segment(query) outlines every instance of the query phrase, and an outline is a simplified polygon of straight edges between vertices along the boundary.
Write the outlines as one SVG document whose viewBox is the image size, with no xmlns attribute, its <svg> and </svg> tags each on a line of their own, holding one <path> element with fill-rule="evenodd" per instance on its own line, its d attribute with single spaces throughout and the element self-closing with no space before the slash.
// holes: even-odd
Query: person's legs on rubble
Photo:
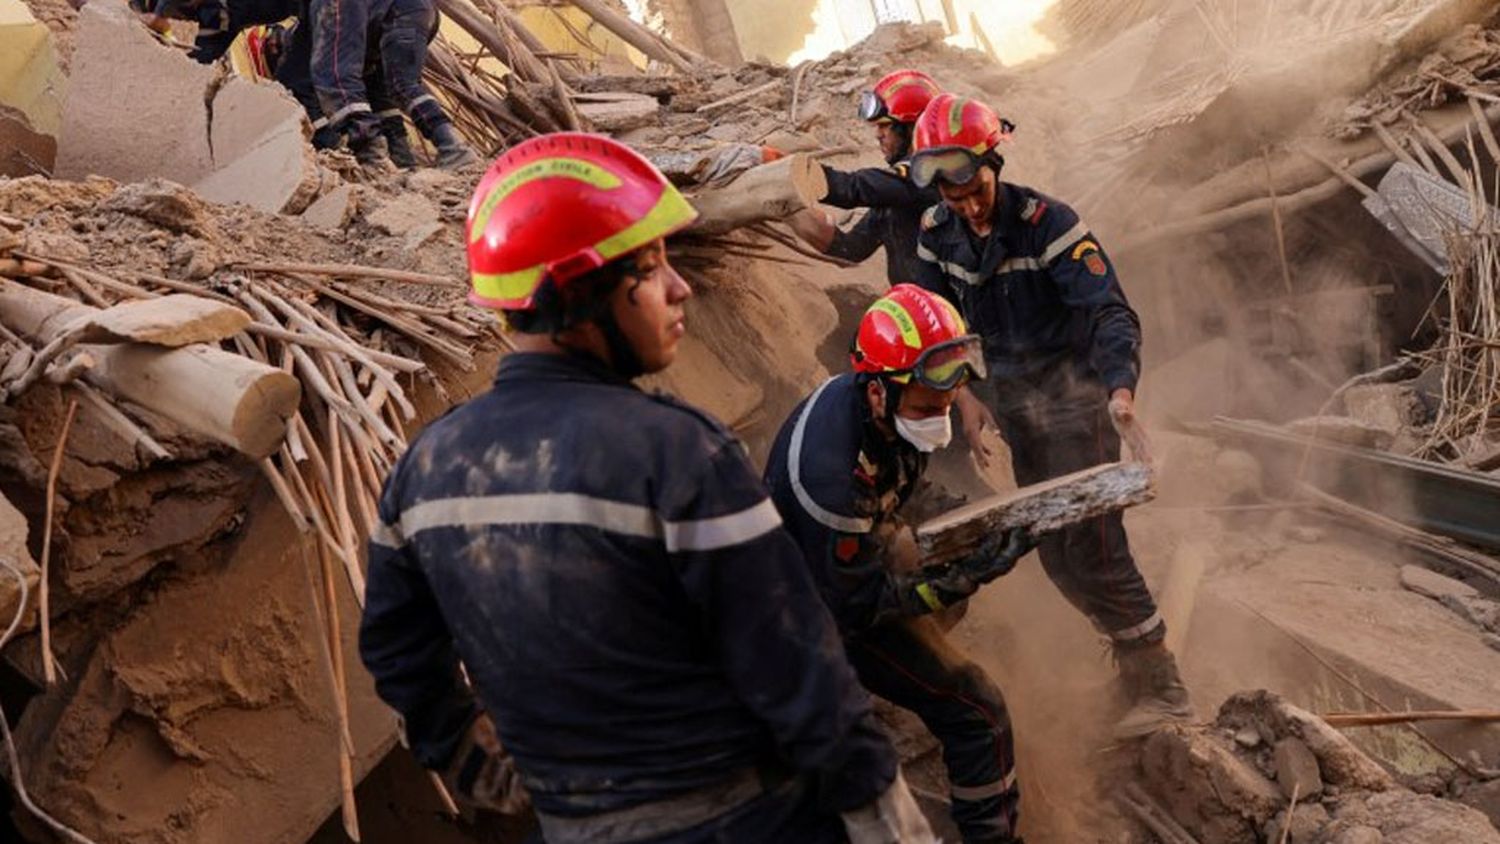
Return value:
<svg viewBox="0 0 1500 844">
<path fill-rule="evenodd" d="M 1005 844 L 1018 841 L 1019 792 L 1014 769 L 1014 749 L 1009 717 L 1001 692 L 988 675 L 959 651 L 943 635 L 933 617 L 919 617 L 878 625 L 847 640 L 847 653 L 863 685 L 873 693 L 917 715 L 940 742 L 951 785 L 952 815 L 967 844 Z"/>
<path fill-rule="evenodd" d="M 476 154 L 463 139 L 442 106 L 421 82 L 421 70 L 427 59 L 428 41 L 437 14 L 431 0 L 396 0 L 388 17 L 383 23 L 380 48 L 382 61 L 393 100 L 402 106 L 420 133 L 436 147 L 438 167 L 454 168 L 477 162 Z"/>
<path fill-rule="evenodd" d="M 383 0 L 311 0 L 309 11 L 313 23 L 311 64 L 312 79 L 323 113 L 332 129 L 344 135 L 351 151 L 362 165 L 379 169 L 391 168 L 387 145 L 369 101 L 363 75 L 368 29 L 371 19 L 382 16 L 388 3 Z"/>
<path fill-rule="evenodd" d="M 380 132 L 385 139 L 389 156 L 393 164 L 402 169 L 412 169 L 418 164 L 411 146 L 404 116 L 390 89 L 381 54 L 381 46 L 385 22 L 373 23 L 369 32 L 363 73 L 370 104 L 379 122 Z"/>
<path fill-rule="evenodd" d="M 1190 718 L 1193 710 L 1174 657 L 1164 644 L 1166 625 L 1131 553 L 1121 513 L 1116 512 L 1043 536 L 1037 549 L 1045 571 L 1064 596 L 1109 638 L 1129 708 L 1114 730 L 1118 738 L 1145 736 L 1166 723 Z M 1074 386 L 1063 397 L 1038 397 L 1024 407 L 997 414 L 1003 435 L 1010 447 L 1016 484 L 1026 486 L 1120 459 L 1120 439 L 1108 419 L 1103 387 Z"/>
</svg>

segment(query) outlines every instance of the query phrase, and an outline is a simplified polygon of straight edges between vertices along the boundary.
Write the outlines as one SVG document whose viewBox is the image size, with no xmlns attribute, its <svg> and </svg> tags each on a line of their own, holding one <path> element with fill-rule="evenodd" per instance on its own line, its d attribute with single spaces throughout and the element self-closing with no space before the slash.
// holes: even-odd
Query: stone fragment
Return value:
<svg viewBox="0 0 1500 844">
<path fill-rule="evenodd" d="M 1441 602 L 1446 595 L 1461 598 L 1479 598 L 1479 592 L 1472 587 L 1457 580 L 1422 567 L 1408 564 L 1401 567 L 1400 574 L 1401 585 L 1409 590 Z"/>
<path fill-rule="evenodd" d="M 1275 744 L 1273 761 L 1277 782 L 1284 794 L 1290 799 L 1294 790 L 1300 799 L 1313 799 L 1322 793 L 1323 784 L 1317 759 L 1304 742 L 1296 738 L 1285 738 Z"/>
</svg>

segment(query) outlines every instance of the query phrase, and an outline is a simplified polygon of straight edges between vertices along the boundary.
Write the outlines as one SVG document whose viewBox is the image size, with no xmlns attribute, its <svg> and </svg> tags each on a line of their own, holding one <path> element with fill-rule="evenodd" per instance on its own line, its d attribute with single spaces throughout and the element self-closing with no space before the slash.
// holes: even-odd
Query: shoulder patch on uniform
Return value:
<svg viewBox="0 0 1500 844">
<path fill-rule="evenodd" d="M 1075 261 L 1082 261 L 1089 273 L 1097 277 L 1104 277 L 1108 271 L 1099 245 L 1089 238 L 1085 238 L 1074 247 L 1071 253 L 1071 259 Z"/>
<path fill-rule="evenodd" d="M 1029 224 L 1034 226 L 1038 225 L 1045 216 L 1048 206 L 1046 202 L 1038 197 L 1032 196 L 1027 198 L 1021 209 L 1020 217 Z"/>
<path fill-rule="evenodd" d="M 909 178 L 909 172 L 910 168 L 908 163 L 904 161 L 895 164 L 890 167 L 902 180 Z"/>
<path fill-rule="evenodd" d="M 923 231 L 930 230 L 944 222 L 948 216 L 948 210 L 944 204 L 938 204 L 930 207 L 923 213 L 921 221 L 921 227 Z"/>
</svg>

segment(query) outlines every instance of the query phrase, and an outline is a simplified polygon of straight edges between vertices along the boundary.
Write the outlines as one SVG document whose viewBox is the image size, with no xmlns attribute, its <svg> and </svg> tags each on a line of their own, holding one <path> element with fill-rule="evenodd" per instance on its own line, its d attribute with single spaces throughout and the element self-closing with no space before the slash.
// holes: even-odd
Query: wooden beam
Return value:
<svg viewBox="0 0 1500 844">
<path fill-rule="evenodd" d="M 1144 463 L 1109 463 L 980 500 L 928 521 L 916 529 L 917 544 L 925 553 L 924 562 L 944 562 L 963 556 L 996 531 L 1026 527 L 1039 536 L 1070 525 L 1152 500 L 1156 495 L 1152 470 Z"/>
<path fill-rule="evenodd" d="M 711 235 L 770 220 L 782 219 L 815 205 L 827 192 L 826 174 L 813 158 L 804 154 L 797 154 L 749 169 L 727 185 L 700 191 L 690 199 L 701 215 L 693 229 L 695 233 Z"/>
<path fill-rule="evenodd" d="M 617 12 L 598 0 L 568 0 L 571 4 L 585 12 L 606 28 L 650 58 L 669 65 L 686 75 L 692 73 L 693 66 L 680 55 L 666 47 L 656 35 L 644 26 Z"/>
<path fill-rule="evenodd" d="M 84 377 L 96 387 L 149 409 L 195 433 L 259 459 L 273 453 L 284 438 L 287 420 L 297 411 L 301 394 L 300 382 L 281 370 L 207 345 L 194 345 L 171 349 L 136 343 L 82 346 L 98 363 Z M 62 335 L 78 319 L 91 317 L 97 309 L 10 281 L 0 281 L 0 322 L 32 342 L 43 346 Z"/>
</svg>

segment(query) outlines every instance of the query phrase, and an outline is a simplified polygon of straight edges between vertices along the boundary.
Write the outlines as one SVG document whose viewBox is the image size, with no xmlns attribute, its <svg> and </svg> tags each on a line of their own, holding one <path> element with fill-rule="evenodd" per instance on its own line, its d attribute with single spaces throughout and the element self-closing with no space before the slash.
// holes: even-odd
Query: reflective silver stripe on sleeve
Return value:
<svg viewBox="0 0 1500 844">
<path fill-rule="evenodd" d="M 1001 779 L 990 783 L 978 786 L 961 786 L 954 784 L 950 784 L 950 794 L 955 800 L 978 801 L 1004 795 L 1015 787 L 1017 779 L 1016 771 L 1014 769 Z"/>
<path fill-rule="evenodd" d="M 402 111 L 398 108 L 394 108 L 384 109 L 373 113 L 378 117 L 385 118 L 397 117 L 402 115 Z"/>
<path fill-rule="evenodd" d="M 1072 228 L 1062 235 L 1050 242 L 1044 250 L 1040 260 L 1043 265 L 1050 264 L 1071 246 L 1084 238 L 1088 233 L 1088 226 L 1080 219 Z"/>
<path fill-rule="evenodd" d="M 1152 632 L 1159 626 L 1165 623 L 1159 612 L 1155 612 L 1148 618 L 1139 624 L 1126 628 L 1109 632 L 1109 636 L 1115 641 L 1126 642 L 1139 639 Z"/>
<path fill-rule="evenodd" d="M 971 286 L 981 285 L 985 279 L 980 274 L 971 271 L 958 264 L 940 260 L 936 254 L 919 242 L 917 246 L 917 257 L 926 262 L 935 264 L 945 273 L 961 280 Z"/>
<path fill-rule="evenodd" d="M 815 502 L 801 480 L 801 456 L 808 420 L 821 394 L 836 378 L 831 378 L 819 387 L 808 400 L 794 428 L 788 455 L 788 469 L 791 486 L 799 503 L 810 516 L 824 526 L 846 533 L 869 533 L 873 528 L 873 520 L 868 518 L 853 518 L 830 512 Z"/>
<path fill-rule="evenodd" d="M 734 546 L 765 535 L 781 525 L 781 520 L 773 502 L 767 498 L 755 505 L 739 512 L 717 517 L 688 521 L 664 522 L 664 539 L 668 551 L 674 553 L 684 551 L 710 551 Z"/>
<path fill-rule="evenodd" d="M 391 549 L 400 548 L 404 543 L 402 536 L 396 529 L 380 521 L 373 528 L 368 538 L 371 544 Z"/>
<path fill-rule="evenodd" d="M 412 99 L 408 104 L 408 110 L 412 110 L 427 102 L 437 103 L 436 98 L 430 94 L 424 94 Z"/>
<path fill-rule="evenodd" d="M 650 508 L 573 493 L 542 493 L 450 498 L 427 501 L 409 508 L 400 515 L 399 533 L 408 539 L 425 530 L 449 527 L 554 524 L 590 526 L 624 535 L 645 538 L 662 538 L 662 523 Z"/>
<path fill-rule="evenodd" d="M 1042 269 L 1042 263 L 1035 258 L 1025 257 L 1009 258 L 1002 261 L 995 271 L 995 275 L 1000 275 Z"/>
</svg>

